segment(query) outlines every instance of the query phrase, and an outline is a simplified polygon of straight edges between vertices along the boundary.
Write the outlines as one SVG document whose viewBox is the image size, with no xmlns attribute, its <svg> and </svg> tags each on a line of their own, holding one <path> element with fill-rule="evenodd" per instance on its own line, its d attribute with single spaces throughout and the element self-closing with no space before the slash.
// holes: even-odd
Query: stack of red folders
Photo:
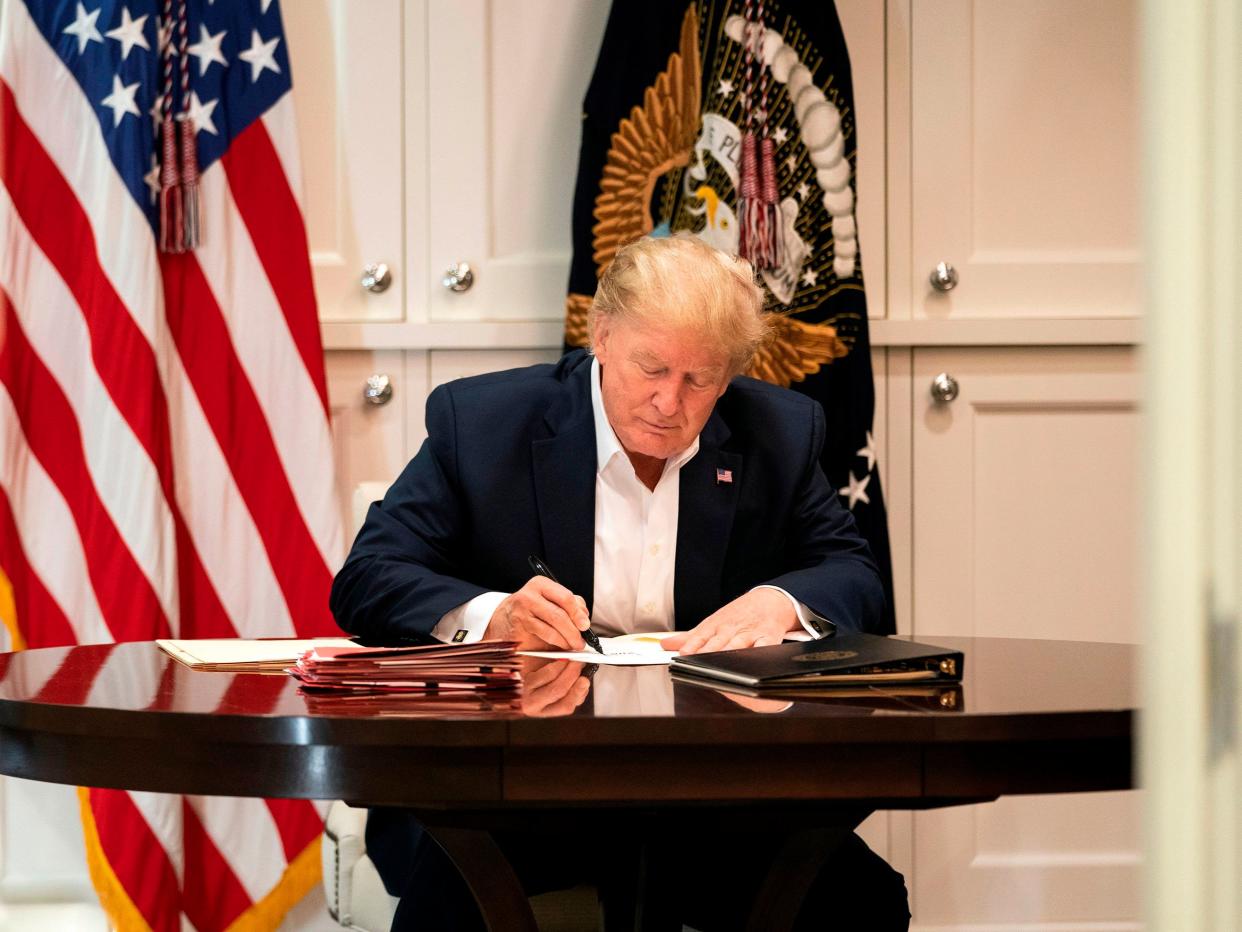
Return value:
<svg viewBox="0 0 1242 932">
<path fill-rule="evenodd" d="M 521 679 L 515 641 L 484 641 L 468 644 L 437 644 L 407 647 L 319 647 L 306 651 L 288 671 L 299 682 L 302 694 L 317 707 L 311 711 L 328 711 L 339 705 L 341 711 L 375 712 L 393 708 L 392 700 L 401 699 L 400 705 L 415 705 L 448 713 L 506 707 L 517 703 Z"/>
</svg>

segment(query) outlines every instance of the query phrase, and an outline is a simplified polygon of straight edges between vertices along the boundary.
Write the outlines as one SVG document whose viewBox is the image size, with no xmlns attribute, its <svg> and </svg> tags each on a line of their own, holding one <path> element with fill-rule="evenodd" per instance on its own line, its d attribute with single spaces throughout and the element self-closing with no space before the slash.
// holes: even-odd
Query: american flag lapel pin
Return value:
<svg viewBox="0 0 1242 932">
<path fill-rule="evenodd" d="M 717 468 L 716 473 L 716 480 L 717 484 L 731 484 L 733 480 L 733 475 L 731 470 L 721 468 Z"/>
</svg>

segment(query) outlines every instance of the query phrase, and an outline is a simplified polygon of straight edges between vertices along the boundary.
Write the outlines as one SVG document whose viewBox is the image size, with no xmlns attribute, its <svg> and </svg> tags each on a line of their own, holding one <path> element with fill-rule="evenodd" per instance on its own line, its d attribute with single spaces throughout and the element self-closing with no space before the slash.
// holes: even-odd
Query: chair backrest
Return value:
<svg viewBox="0 0 1242 932">
<path fill-rule="evenodd" d="M 380 481 L 363 481 L 356 485 L 353 493 L 351 510 L 352 526 L 350 530 L 349 540 L 353 539 L 364 522 L 368 509 L 373 502 L 382 499 L 391 483 Z"/>
<path fill-rule="evenodd" d="M 388 932 L 399 900 L 389 895 L 383 886 L 377 870 L 365 853 L 366 810 L 352 807 L 341 801 L 334 801 L 329 809 L 321 848 L 323 889 L 331 917 L 342 927 L 359 932 Z"/>
</svg>

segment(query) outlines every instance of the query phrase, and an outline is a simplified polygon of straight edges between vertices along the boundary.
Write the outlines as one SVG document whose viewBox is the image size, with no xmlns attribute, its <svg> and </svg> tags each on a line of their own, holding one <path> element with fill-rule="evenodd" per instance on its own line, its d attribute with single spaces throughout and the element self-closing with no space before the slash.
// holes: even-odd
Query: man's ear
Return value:
<svg viewBox="0 0 1242 932">
<path fill-rule="evenodd" d="M 609 323 L 603 319 L 598 319 L 591 340 L 592 351 L 602 366 L 605 364 L 608 350 L 608 339 L 610 335 Z"/>
</svg>

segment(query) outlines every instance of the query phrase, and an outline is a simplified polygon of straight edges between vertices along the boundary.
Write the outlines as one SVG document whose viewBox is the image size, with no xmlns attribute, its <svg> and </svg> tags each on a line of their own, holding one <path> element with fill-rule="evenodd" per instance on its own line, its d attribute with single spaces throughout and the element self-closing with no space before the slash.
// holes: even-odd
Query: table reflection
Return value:
<svg viewBox="0 0 1242 932">
<path fill-rule="evenodd" d="M 1137 706 L 1137 648 L 1129 645 L 997 639 L 926 638 L 922 640 L 964 650 L 966 677 L 960 688 L 932 686 L 833 690 L 819 695 L 748 695 L 674 680 L 667 667 L 598 666 L 561 660 L 525 659 L 523 693 L 487 698 L 359 697 L 326 704 L 301 694 L 289 676 L 195 672 L 172 660 L 153 644 L 141 643 L 40 649 L 0 655 L 0 704 L 135 712 L 272 718 L 295 717 L 365 717 L 587 719 L 669 718 L 756 715 L 803 718 L 856 715 L 999 715 L 1129 711 Z"/>
</svg>

